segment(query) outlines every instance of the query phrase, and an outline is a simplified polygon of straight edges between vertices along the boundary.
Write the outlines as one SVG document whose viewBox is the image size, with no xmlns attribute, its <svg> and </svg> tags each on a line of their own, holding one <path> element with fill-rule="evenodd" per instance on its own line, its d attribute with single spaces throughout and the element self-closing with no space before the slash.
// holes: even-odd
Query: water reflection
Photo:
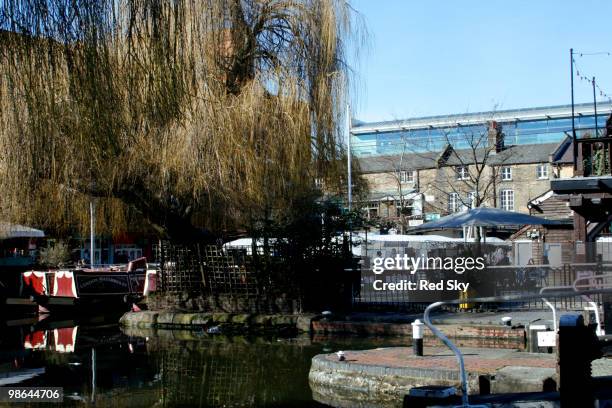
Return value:
<svg viewBox="0 0 612 408">
<path fill-rule="evenodd" d="M 303 336 L 290 338 L 208 335 L 203 332 L 135 330 L 122 332 L 116 325 L 91 322 L 72 322 L 34 321 L 3 328 L 0 337 L 0 384 L 26 386 L 63 386 L 67 402 L 75 405 L 92 404 L 99 406 L 157 406 L 161 407 L 184 406 L 211 407 L 322 407 L 313 401 L 308 381 L 311 359 L 315 354 L 343 349 L 360 349 L 403 344 L 404 340 L 399 338 L 336 338 Z"/>
<path fill-rule="evenodd" d="M 125 335 L 117 328 L 104 325 L 94 326 L 66 326 L 59 322 L 37 322 L 32 325 L 2 328 L 0 359 L 0 385 L 29 386 L 57 386 L 64 387 L 65 401 L 69 404 L 95 403 L 99 405 L 112 405 L 121 395 L 125 397 L 134 391 L 142 391 L 133 406 L 147 406 L 156 402 L 154 394 L 160 380 L 158 370 L 150 363 L 147 355 L 145 339 L 131 338 Z"/>
<path fill-rule="evenodd" d="M 150 344 L 150 349 L 158 359 L 163 383 L 160 402 L 165 406 L 179 405 L 223 407 L 244 406 L 250 407 L 271 406 L 313 406 L 307 380 L 312 353 L 304 349 L 310 346 L 285 342 L 274 344 L 273 340 L 236 338 L 208 339 L 200 341 L 180 340 L 171 342 L 161 338 L 156 338 Z"/>
</svg>

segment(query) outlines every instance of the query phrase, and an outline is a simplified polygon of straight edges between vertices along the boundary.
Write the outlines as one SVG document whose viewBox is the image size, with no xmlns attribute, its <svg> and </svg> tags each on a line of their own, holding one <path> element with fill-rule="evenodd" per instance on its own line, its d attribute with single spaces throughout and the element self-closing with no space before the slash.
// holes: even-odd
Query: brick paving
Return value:
<svg viewBox="0 0 612 408">
<path fill-rule="evenodd" d="M 361 351 L 345 351 L 347 363 L 351 364 L 379 367 L 436 369 L 445 370 L 458 370 L 458 363 L 456 357 L 448 348 L 436 347 L 425 348 L 424 357 L 414 356 L 411 347 L 395 347 Z M 492 374 L 503 367 L 512 366 L 542 368 L 556 368 L 556 356 L 552 354 L 531 354 L 514 350 L 471 348 L 462 348 L 466 370 L 473 373 L 486 374 Z M 329 354 L 324 357 L 330 361 L 338 361 L 336 354 Z"/>
</svg>

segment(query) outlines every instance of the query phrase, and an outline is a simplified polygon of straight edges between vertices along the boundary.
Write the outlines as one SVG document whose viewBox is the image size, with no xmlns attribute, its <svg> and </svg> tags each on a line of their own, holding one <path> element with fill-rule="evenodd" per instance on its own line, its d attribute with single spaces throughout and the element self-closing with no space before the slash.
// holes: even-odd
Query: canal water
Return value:
<svg viewBox="0 0 612 408">
<path fill-rule="evenodd" d="M 312 399 L 307 377 L 312 357 L 319 353 L 402 345 L 405 339 L 396 338 L 320 337 L 301 336 L 294 337 L 209 335 L 203 332 L 158 330 L 137 330 L 123 331 L 117 325 L 84 323 L 22 320 L 5 322 L 0 335 L 0 386 L 63 386 L 65 396 L 64 405 L 84 405 L 133 407 L 164 406 L 231 407 L 323 407 Z"/>
</svg>

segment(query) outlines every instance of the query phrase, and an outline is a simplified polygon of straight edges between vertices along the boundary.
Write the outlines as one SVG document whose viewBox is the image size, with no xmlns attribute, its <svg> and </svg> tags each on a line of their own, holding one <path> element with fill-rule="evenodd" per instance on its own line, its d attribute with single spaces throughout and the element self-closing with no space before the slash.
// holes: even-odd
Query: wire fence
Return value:
<svg viewBox="0 0 612 408">
<path fill-rule="evenodd" d="M 351 294 L 350 289 L 353 283 L 358 281 L 359 272 L 347 272 L 353 260 L 339 245 L 332 244 L 324 248 L 298 248 L 282 242 L 273 242 L 262 245 L 225 246 L 192 244 L 184 245 L 161 242 L 156 253 L 160 270 L 160 293 L 164 295 L 166 300 L 173 298 L 180 299 L 184 297 L 199 298 L 204 308 L 228 311 L 291 312 L 306 310 L 321 310 L 326 307 L 350 307 Z"/>
</svg>

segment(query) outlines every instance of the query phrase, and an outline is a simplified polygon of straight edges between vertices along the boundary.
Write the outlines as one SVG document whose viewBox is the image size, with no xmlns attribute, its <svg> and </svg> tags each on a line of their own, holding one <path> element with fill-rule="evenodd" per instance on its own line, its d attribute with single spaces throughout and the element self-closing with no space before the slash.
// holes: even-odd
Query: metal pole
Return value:
<svg viewBox="0 0 612 408">
<path fill-rule="evenodd" d="M 92 389 L 91 394 L 91 404 L 95 403 L 96 393 L 96 352 L 95 348 L 92 348 L 91 353 L 91 385 Z"/>
<path fill-rule="evenodd" d="M 95 204 L 92 198 L 90 202 L 90 265 L 93 269 L 95 259 L 94 254 L 95 256 Z"/>
<path fill-rule="evenodd" d="M 594 108 L 595 124 L 595 138 L 599 137 L 598 136 L 598 130 L 597 115 L 597 111 L 596 92 L 596 84 L 594 75 L 592 79 L 593 97 Z"/>
<path fill-rule="evenodd" d="M 447 336 L 438 329 L 432 324 L 429 316 L 431 311 L 447 303 L 448 302 L 436 302 L 429 305 L 424 312 L 424 323 L 434 334 L 439 339 L 454 353 L 459 365 L 460 375 L 460 379 L 462 407 L 469 407 L 467 373 L 466 373 L 463 356 L 460 350 L 449 340 Z"/>
<path fill-rule="evenodd" d="M 574 171 L 578 170 L 577 169 L 577 164 L 578 148 L 576 138 L 575 123 L 574 100 L 574 93 L 573 60 L 573 48 L 570 48 L 570 65 L 571 71 L 570 75 L 571 83 L 571 101 L 572 123 L 572 132 L 573 150 L 573 154 L 574 158 L 573 161 L 574 167 Z"/>
<path fill-rule="evenodd" d="M 351 124 L 350 111 L 350 107 L 347 103 L 346 112 L 346 120 L 347 142 L 347 171 L 348 177 L 347 175 L 348 187 L 348 210 L 351 211 L 352 209 L 352 177 L 351 154 Z"/>
</svg>

